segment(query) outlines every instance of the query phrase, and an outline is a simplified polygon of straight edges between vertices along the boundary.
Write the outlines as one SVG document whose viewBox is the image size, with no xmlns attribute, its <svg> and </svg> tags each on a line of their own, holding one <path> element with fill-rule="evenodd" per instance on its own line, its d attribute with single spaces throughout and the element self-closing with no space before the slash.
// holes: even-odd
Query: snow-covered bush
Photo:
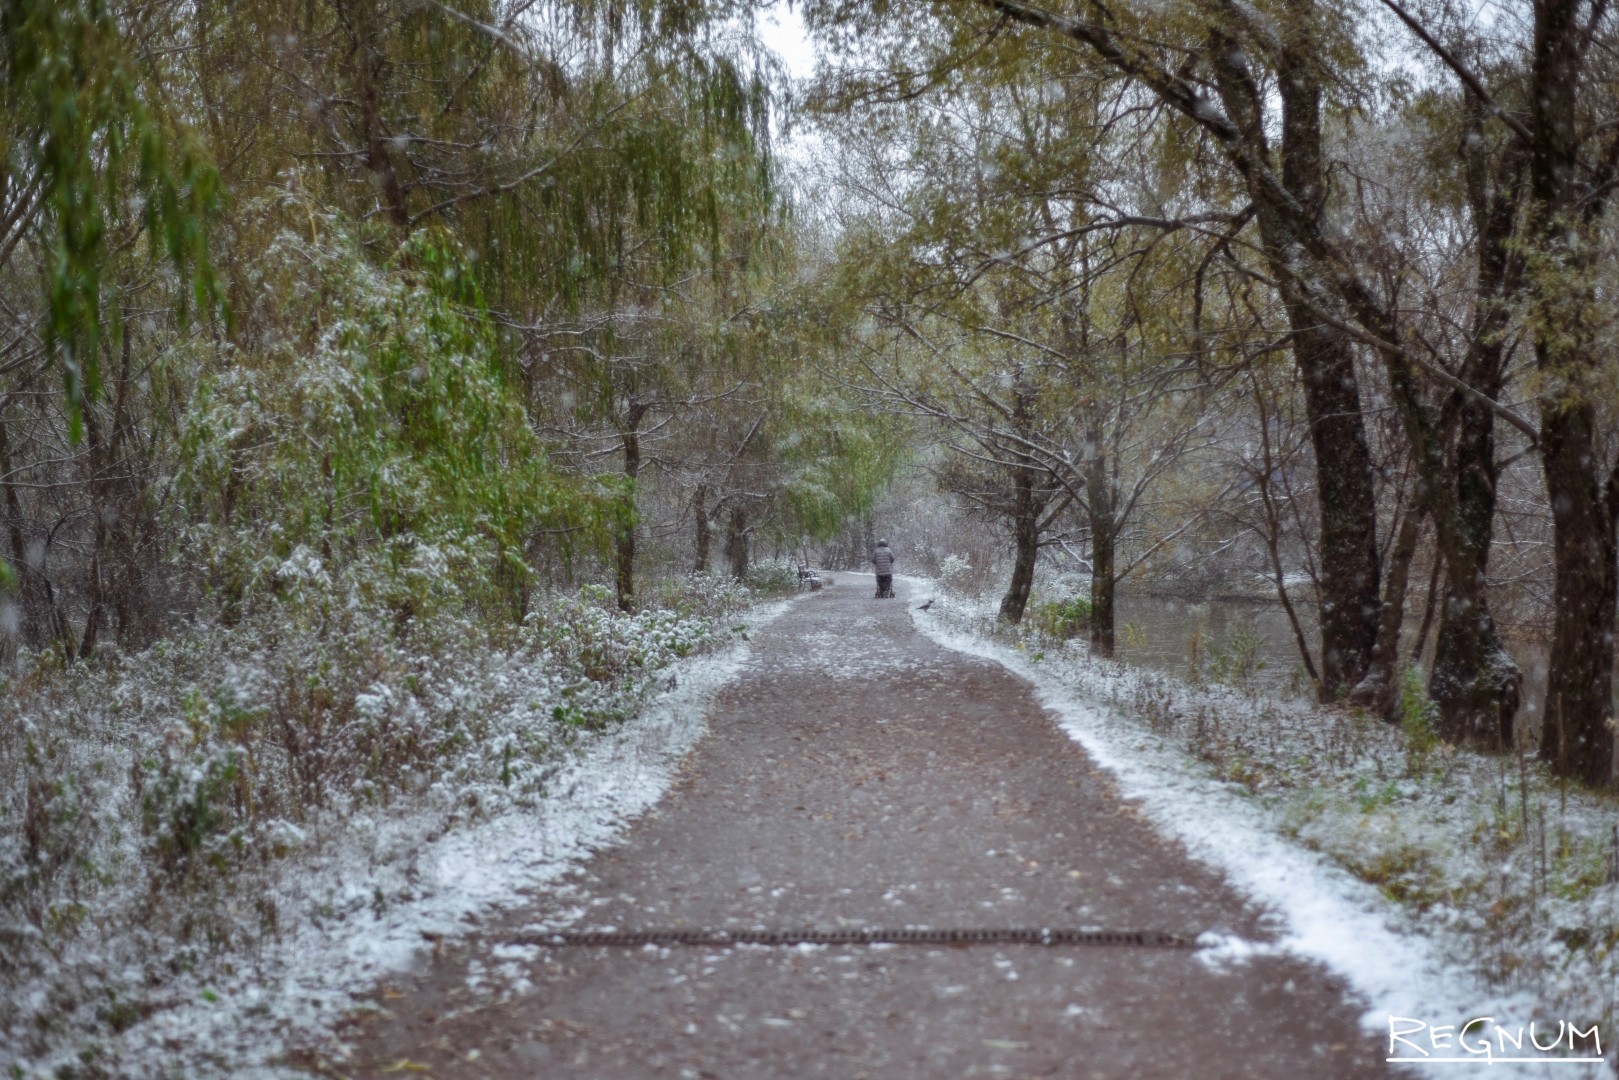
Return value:
<svg viewBox="0 0 1619 1080">
<path fill-rule="evenodd" d="M 651 587 L 645 594 L 653 607 L 686 615 L 720 618 L 743 607 L 755 598 L 755 591 L 726 574 L 699 572 L 680 577 L 667 578 Z"/>
<path fill-rule="evenodd" d="M 134 656 L 109 648 L 67 669 L 55 653 L 31 657 L 0 683 L 0 1068 L 82 1050 L 78 1075 L 101 1075 L 96 1044 L 164 1005 L 172 986 L 249 964 L 260 944 L 322 913 L 281 903 L 273 883 L 321 860 L 356 821 L 424 821 L 432 833 L 536 802 L 571 750 L 639 709 L 673 662 L 729 637 L 729 615 L 751 600 L 749 589 L 707 576 L 654 587 L 660 607 L 620 614 L 605 589 L 552 597 L 535 594 L 524 556 L 538 529 L 560 528 L 587 545 L 609 536 L 625 505 L 613 487 L 590 488 L 552 473 L 506 370 L 466 265 L 448 238 L 419 232 L 382 266 L 372 263 L 343 219 L 291 197 L 260 209 L 270 236 L 236 342 L 195 360 L 210 371 L 183 417 L 177 510 L 185 541 L 174 555 L 210 586 L 214 615 Z"/>
<path fill-rule="evenodd" d="M 1059 640 L 1067 640 L 1089 631 L 1092 618 L 1092 604 L 1087 596 L 1071 596 L 1063 599 L 1042 601 L 1034 605 L 1029 613 L 1031 626 L 1039 632 Z"/>
<path fill-rule="evenodd" d="M 589 489 L 550 470 L 482 303 L 471 267 L 449 235 L 430 230 L 415 233 L 381 266 L 365 255 L 351 224 L 299 197 L 294 189 L 280 201 L 256 208 L 271 235 L 256 266 L 240 344 L 197 344 L 197 363 L 206 373 L 182 422 L 181 492 L 188 521 L 183 555 L 204 572 L 228 616 L 267 598 L 381 602 L 406 617 L 467 600 L 502 604 L 514 614 L 527 572 L 523 549 L 538 528 L 567 529 L 587 542 L 601 539 L 624 506 L 607 482 Z"/>
<path fill-rule="evenodd" d="M 779 594 L 795 590 L 798 586 L 797 565 L 791 562 L 783 560 L 754 563 L 748 570 L 746 581 L 748 588 L 761 595 Z"/>
<path fill-rule="evenodd" d="M 974 569 L 967 557 L 959 554 L 952 553 L 946 555 L 939 561 L 938 572 L 938 580 L 947 588 L 957 592 L 967 592 L 972 584 Z"/>
<path fill-rule="evenodd" d="M 161 1004 L 172 981 L 245 964 L 262 942 L 319 913 L 283 909 L 268 884 L 320 855 L 357 820 L 382 814 L 424 816 L 437 832 L 548 797 L 547 782 L 575 745 L 637 711 L 672 662 L 730 637 L 728 618 L 749 599 L 746 591 L 701 581 L 666 590 L 688 609 L 618 613 L 604 589 L 543 599 L 520 627 L 491 630 L 489 621 L 446 611 L 402 628 L 389 605 L 284 604 L 251 611 L 237 625 L 201 628 L 133 657 L 111 653 L 66 671 L 44 666 L 11 679 L 0 696 L 0 1045 L 0 1068 L 67 1044 L 86 1049 L 94 1076 L 95 1044 Z"/>
</svg>

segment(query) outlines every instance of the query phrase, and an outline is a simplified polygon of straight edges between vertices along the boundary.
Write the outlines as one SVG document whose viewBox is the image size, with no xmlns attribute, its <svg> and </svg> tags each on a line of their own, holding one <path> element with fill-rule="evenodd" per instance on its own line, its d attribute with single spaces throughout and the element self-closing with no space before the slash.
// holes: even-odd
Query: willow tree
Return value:
<svg viewBox="0 0 1619 1080">
<path fill-rule="evenodd" d="M 67 656 L 89 651 L 109 624 L 127 624 L 133 538 L 151 519 L 143 483 L 152 475 L 126 439 L 142 415 L 141 361 L 130 353 L 138 330 L 125 315 L 134 306 L 174 314 L 212 316 L 215 297 L 208 248 L 211 224 L 222 202 L 218 176 L 165 82 L 162 59 L 154 59 L 153 39 L 167 24 L 160 9 L 151 13 L 150 27 L 121 4 L 92 0 L 8 0 L 0 9 L 0 231 L 0 472 L 8 567 L 19 594 L 21 641 L 35 649 L 54 647 Z M 61 391 L 52 393 L 52 370 Z"/>
<path fill-rule="evenodd" d="M 517 199 L 499 202 L 488 221 L 490 257 L 501 264 L 510 321 L 523 337 L 530 378 L 537 390 L 565 386 L 570 405 L 552 413 L 577 449 L 617 451 L 627 509 L 613 543 L 616 587 L 620 607 L 633 605 L 636 550 L 635 492 L 646 458 L 642 441 L 683 422 L 701 422 L 705 407 L 743 391 L 758 360 L 756 336 L 744 330 L 781 244 L 780 200 L 769 141 L 770 101 L 766 76 L 750 42 L 714 43 L 703 37 L 717 13 L 692 9 L 699 22 L 673 31 L 648 6 L 639 25 L 607 24 L 599 51 L 585 66 L 576 98 L 600 118 L 587 139 L 557 162 L 558 173 L 536 197 L 537 215 Z"/>
<path fill-rule="evenodd" d="M 421 229 L 447 228 L 472 262 L 513 377 L 525 381 L 530 411 L 546 433 L 582 433 L 617 456 L 621 512 L 611 531 L 621 604 L 631 603 L 635 557 L 635 492 L 645 434 L 713 391 L 706 368 L 725 351 L 708 338 L 739 307 L 737 282 L 771 234 L 777 199 L 769 143 L 768 71 L 728 5 L 503 0 L 418 3 L 414 0 L 288 0 L 254 5 L 202 3 L 193 26 L 196 83 L 228 177 L 243 185 L 312 187 L 317 199 L 365 225 L 365 238 L 380 257 Z M 309 163 L 288 181 L 290 162 Z M 251 289 L 244 272 L 232 288 Z M 243 234 L 244 247 L 263 240 Z"/>
</svg>

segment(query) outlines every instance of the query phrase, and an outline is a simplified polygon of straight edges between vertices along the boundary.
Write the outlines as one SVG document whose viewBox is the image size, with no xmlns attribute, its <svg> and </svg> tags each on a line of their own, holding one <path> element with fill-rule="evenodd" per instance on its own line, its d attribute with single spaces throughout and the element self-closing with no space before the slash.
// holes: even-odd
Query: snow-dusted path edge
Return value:
<svg viewBox="0 0 1619 1080">
<path fill-rule="evenodd" d="M 1510 1028 L 1533 1017 L 1533 998 L 1495 993 L 1470 974 L 1444 962 L 1435 942 L 1372 886 L 1277 833 L 1262 808 L 1208 774 L 1200 764 L 1127 717 L 1105 699 L 1106 689 L 1068 683 L 1019 651 L 943 624 L 938 617 L 916 610 L 912 617 L 917 629 L 942 647 L 997 663 L 1032 684 L 1042 705 L 1055 715 L 1065 733 L 1117 779 L 1122 795 L 1137 801 L 1150 822 L 1273 914 L 1279 942 L 1273 947 L 1234 941 L 1210 942 L 1205 956 L 1215 962 L 1240 962 L 1245 954 L 1274 947 L 1320 962 L 1344 978 L 1366 1006 L 1360 1019 L 1367 1030 L 1387 1034 L 1389 1015 L 1424 1019 L 1433 1024 L 1460 1023 L 1475 1017 L 1494 1017 Z M 1513 1075 L 1512 1067 L 1499 1062 L 1489 1068 L 1492 1076 Z M 920 598 L 933 583 L 914 578 Z M 1545 1072 L 1524 1066 L 1527 1076 Z"/>
<path fill-rule="evenodd" d="M 702 737 L 712 697 L 746 664 L 752 648 L 744 638 L 716 652 L 682 661 L 668 669 L 677 687 L 656 697 L 642 713 L 594 739 L 548 782 L 555 796 L 529 811 L 515 811 L 443 834 L 418 855 L 413 899 L 351 913 L 341 922 L 299 926 L 233 985 L 210 991 L 213 1001 L 200 1000 L 164 1010 L 125 1034 L 119 1061 L 150 1063 L 150 1075 L 305 1076 L 274 1064 L 293 1045 L 320 1042 L 378 980 L 409 968 L 431 940 L 453 941 L 474 928 L 476 919 L 534 902 L 533 891 L 556 886 L 595 853 L 616 844 L 628 827 L 663 797 L 680 762 Z M 369 889 L 371 877 L 352 851 L 338 854 L 327 870 L 338 893 Z M 753 632 L 783 614 L 798 596 L 756 607 L 738 619 Z M 564 928 L 585 911 L 560 904 L 547 929 Z"/>
</svg>

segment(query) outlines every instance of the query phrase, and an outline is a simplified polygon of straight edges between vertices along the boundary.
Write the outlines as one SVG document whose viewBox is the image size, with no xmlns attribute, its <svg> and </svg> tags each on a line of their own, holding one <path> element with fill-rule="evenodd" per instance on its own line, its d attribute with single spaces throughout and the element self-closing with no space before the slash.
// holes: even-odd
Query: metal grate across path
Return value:
<svg viewBox="0 0 1619 1080">
<path fill-rule="evenodd" d="M 506 939 L 509 944 L 548 947 L 728 946 L 733 945 L 787 946 L 802 945 L 950 945 L 1118 946 L 1160 948 L 1193 948 L 1197 942 L 1186 935 L 1146 930 L 1015 928 L 891 928 L 754 930 L 699 928 L 575 931 L 522 935 Z"/>
</svg>

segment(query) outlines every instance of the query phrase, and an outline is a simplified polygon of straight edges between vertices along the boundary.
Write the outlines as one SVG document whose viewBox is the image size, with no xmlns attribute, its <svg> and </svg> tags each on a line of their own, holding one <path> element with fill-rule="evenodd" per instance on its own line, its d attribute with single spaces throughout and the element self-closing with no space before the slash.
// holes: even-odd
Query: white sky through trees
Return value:
<svg viewBox="0 0 1619 1080">
<path fill-rule="evenodd" d="M 796 81 L 812 76 L 816 60 L 816 52 L 799 13 L 787 3 L 777 2 L 764 12 L 758 22 L 760 34 L 766 45 L 780 57 L 790 76 Z"/>
</svg>

